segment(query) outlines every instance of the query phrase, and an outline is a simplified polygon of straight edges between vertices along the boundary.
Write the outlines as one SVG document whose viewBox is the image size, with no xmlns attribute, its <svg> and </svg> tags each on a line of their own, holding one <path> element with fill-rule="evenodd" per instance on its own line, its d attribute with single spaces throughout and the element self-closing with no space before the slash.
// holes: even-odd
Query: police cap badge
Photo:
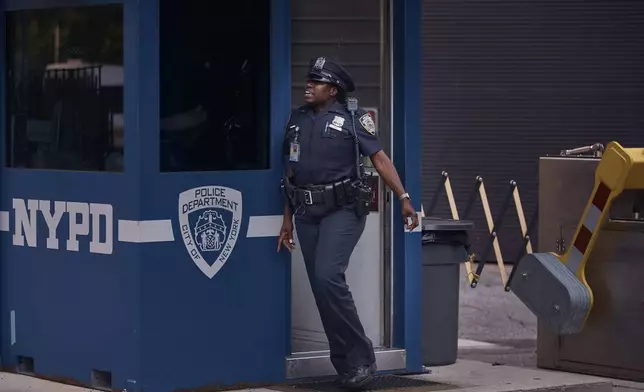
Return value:
<svg viewBox="0 0 644 392">
<path fill-rule="evenodd" d="M 341 65 L 334 61 L 325 57 L 318 57 L 310 61 L 309 70 L 307 77 L 309 80 L 333 84 L 338 87 L 347 92 L 351 92 L 355 90 L 355 85 L 351 76 Z"/>
</svg>

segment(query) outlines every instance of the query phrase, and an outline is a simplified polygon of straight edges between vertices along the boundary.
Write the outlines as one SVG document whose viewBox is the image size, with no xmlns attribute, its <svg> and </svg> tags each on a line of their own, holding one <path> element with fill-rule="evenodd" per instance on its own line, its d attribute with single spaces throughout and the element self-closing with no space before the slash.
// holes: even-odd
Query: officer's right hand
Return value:
<svg viewBox="0 0 644 392">
<path fill-rule="evenodd" d="M 409 231 L 413 231 L 419 224 L 418 220 L 418 216 L 412 205 L 408 198 L 403 199 L 401 208 L 405 226 Z M 411 223 L 407 222 L 411 219 Z"/>
<path fill-rule="evenodd" d="M 278 241 L 277 252 L 280 252 L 282 244 L 291 252 L 295 247 L 295 245 L 292 234 L 293 232 L 293 225 L 292 220 L 285 218 L 283 221 Z"/>
</svg>

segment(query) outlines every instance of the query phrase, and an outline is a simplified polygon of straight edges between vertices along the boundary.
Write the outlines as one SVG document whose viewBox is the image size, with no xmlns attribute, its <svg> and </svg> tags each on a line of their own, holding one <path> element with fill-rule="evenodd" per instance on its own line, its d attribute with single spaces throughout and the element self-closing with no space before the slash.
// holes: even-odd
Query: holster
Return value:
<svg viewBox="0 0 644 392">
<path fill-rule="evenodd" d="M 370 186 L 365 182 L 361 180 L 357 180 L 353 185 L 355 190 L 354 194 L 355 196 L 355 202 L 354 206 L 356 214 L 359 217 L 367 216 L 370 212 L 370 208 L 372 197 L 372 190 Z"/>
<path fill-rule="evenodd" d="M 289 177 L 283 177 L 281 181 L 281 190 L 286 202 L 288 202 L 292 209 L 295 205 L 295 199 L 294 201 L 295 196 L 294 194 L 296 188 L 288 178 Z"/>
</svg>

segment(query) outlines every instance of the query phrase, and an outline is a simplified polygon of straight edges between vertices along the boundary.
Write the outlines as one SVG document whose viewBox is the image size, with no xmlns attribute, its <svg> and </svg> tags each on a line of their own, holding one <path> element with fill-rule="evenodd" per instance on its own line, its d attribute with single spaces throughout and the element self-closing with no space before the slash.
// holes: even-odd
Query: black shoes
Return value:
<svg viewBox="0 0 644 392">
<path fill-rule="evenodd" d="M 354 369 L 347 374 L 341 375 L 340 381 L 341 385 L 346 388 L 352 390 L 359 390 L 365 387 L 373 377 L 375 373 L 376 369 L 375 364 L 369 366 L 361 366 Z"/>
</svg>

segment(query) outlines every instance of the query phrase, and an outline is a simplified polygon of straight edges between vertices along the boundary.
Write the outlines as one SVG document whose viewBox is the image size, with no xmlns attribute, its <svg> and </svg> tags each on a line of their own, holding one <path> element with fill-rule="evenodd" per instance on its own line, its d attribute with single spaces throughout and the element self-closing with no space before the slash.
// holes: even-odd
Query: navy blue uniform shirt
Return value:
<svg viewBox="0 0 644 392">
<path fill-rule="evenodd" d="M 296 186 L 319 185 L 356 177 L 356 166 L 355 145 L 352 126 L 352 116 L 344 104 L 336 102 L 323 112 L 315 113 L 313 109 L 305 105 L 293 111 L 286 127 L 286 132 L 283 149 L 285 157 L 286 169 L 292 169 L 293 173 L 291 180 Z M 355 130 L 359 143 L 359 150 L 362 156 L 371 156 L 382 149 L 376 135 L 376 128 L 369 114 L 364 109 L 360 108 L 355 113 Z M 298 161 L 290 161 L 290 147 L 293 142 L 298 142 L 300 151 Z"/>
</svg>

